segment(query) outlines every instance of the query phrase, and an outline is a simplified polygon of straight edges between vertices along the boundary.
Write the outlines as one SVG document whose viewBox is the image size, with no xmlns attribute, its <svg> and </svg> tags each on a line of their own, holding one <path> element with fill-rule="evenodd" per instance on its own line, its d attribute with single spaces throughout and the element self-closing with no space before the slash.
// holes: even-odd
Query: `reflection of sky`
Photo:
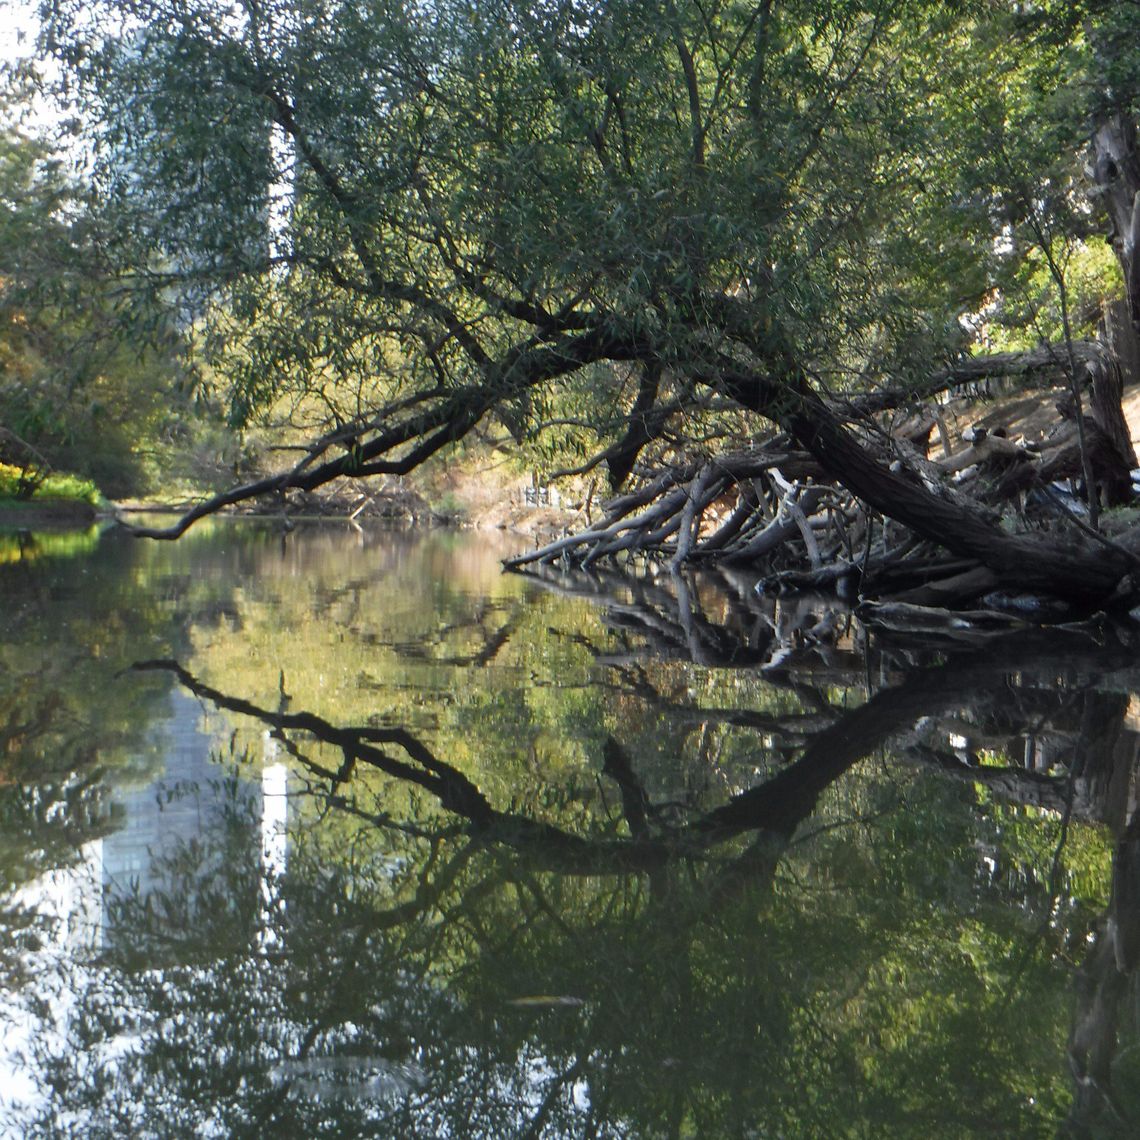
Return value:
<svg viewBox="0 0 1140 1140">
<path fill-rule="evenodd" d="M 115 795 L 124 810 L 125 825 L 104 840 L 104 886 L 127 891 L 136 881 L 144 894 L 152 887 L 151 868 L 152 856 L 170 848 L 171 844 L 193 840 L 216 818 L 219 808 L 216 784 L 226 773 L 209 760 L 215 741 L 206 711 L 200 702 L 175 688 L 170 697 L 171 716 L 160 733 L 166 739 L 164 770 L 156 783 Z"/>
<path fill-rule="evenodd" d="M 103 869 L 102 858 L 103 840 L 95 840 L 80 848 L 75 865 L 51 871 L 16 891 L 9 900 L 13 908 L 25 908 L 37 914 L 51 933 L 51 940 L 37 949 L 34 969 L 37 998 L 50 1006 L 55 1024 L 62 1024 L 73 1001 L 70 983 L 78 974 L 71 956 L 92 948 L 101 923 Z M 16 992 L 0 991 L 0 1022 L 5 1028 L 0 1037 L 0 1111 L 36 1102 L 36 1085 L 21 1055 L 30 1045 L 34 1035 L 44 1033 L 44 1023 L 26 1008 Z M 61 1034 L 52 1035 L 56 1041 L 62 1040 Z"/>
<path fill-rule="evenodd" d="M 89 970 L 81 961 L 87 952 L 98 947 L 106 936 L 104 899 L 107 891 L 127 891 L 137 885 L 144 894 L 154 886 L 153 860 L 177 844 L 198 840 L 223 809 L 219 782 L 230 773 L 211 761 L 226 726 L 194 698 L 175 688 L 170 695 L 168 720 L 154 727 L 165 759 L 161 774 L 147 786 L 117 792 L 114 798 L 122 810 L 123 827 L 104 838 L 87 843 L 77 851 L 74 864 L 49 871 L 0 902 L 36 914 L 46 934 L 29 965 L 36 998 L 45 1001 L 55 1025 L 63 1027 L 73 1002 L 72 994 Z M 32 1104 L 39 1098 L 27 1063 L 21 1056 L 36 1034 L 62 1042 L 65 1036 L 26 1009 L 19 993 L 0 991 L 0 1112 Z M 260 848 L 267 881 L 286 869 L 287 768 L 271 762 L 275 754 L 268 740 L 260 788 L 246 788 L 260 821 Z"/>
<path fill-rule="evenodd" d="M 30 54 L 38 24 L 34 4 L 25 0 L 0 0 L 0 59 L 11 61 Z"/>
</svg>

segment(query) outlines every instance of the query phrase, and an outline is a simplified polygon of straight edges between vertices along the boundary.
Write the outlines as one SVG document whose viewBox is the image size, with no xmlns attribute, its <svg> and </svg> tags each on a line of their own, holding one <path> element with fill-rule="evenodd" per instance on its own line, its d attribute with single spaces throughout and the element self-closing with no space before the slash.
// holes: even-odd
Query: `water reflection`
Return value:
<svg viewBox="0 0 1140 1140">
<path fill-rule="evenodd" d="M 90 735 L 104 774 L 74 756 L 65 778 L 90 790 L 17 811 L 40 786 L 27 777 L 40 734 L 16 735 L 4 838 L 21 870 L 4 907 L 7 1004 L 24 1019 L 23 1102 L 9 1122 L 19 1135 L 731 1136 L 1135 1134 L 1136 962 L 1140 933 L 1135 649 L 1128 629 L 1022 630 L 976 643 L 876 632 L 818 600 L 757 599 L 747 579 L 595 575 L 502 578 L 474 544 L 318 533 L 280 537 L 221 526 L 197 547 L 112 546 L 83 562 L 85 575 L 149 621 L 110 648 L 118 692 L 151 694 L 131 739 Z M 76 868 L 95 843 L 124 853 L 89 948 L 58 940 L 58 916 L 29 908 L 26 884 L 69 859 L 41 836 L 63 817 Z M 75 675 L 111 679 L 68 625 Z M 93 730 L 118 723 L 68 693 Z M 151 749 L 157 784 L 138 777 L 137 752 Z M 189 751 L 171 760 L 176 724 Z M 13 694 L 10 718 L 29 716 Z"/>
</svg>

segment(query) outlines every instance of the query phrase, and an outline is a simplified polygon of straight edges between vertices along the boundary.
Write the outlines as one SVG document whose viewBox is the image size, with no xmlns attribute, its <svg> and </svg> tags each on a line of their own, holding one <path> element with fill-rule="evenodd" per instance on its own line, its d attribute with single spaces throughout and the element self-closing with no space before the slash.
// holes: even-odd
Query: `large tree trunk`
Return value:
<svg viewBox="0 0 1140 1140">
<path fill-rule="evenodd" d="M 1102 331 L 1113 363 L 1109 368 L 1091 366 L 1093 387 L 1092 412 L 1099 426 L 1110 436 L 1132 468 L 1138 464 L 1120 402 L 1125 386 L 1140 382 L 1140 248 L 1140 156 L 1137 152 L 1136 127 L 1132 117 L 1119 110 L 1103 117 L 1093 136 L 1095 195 L 1101 200 L 1109 221 L 1108 237 L 1119 262 L 1125 284 L 1125 299 L 1105 307 Z"/>
<path fill-rule="evenodd" d="M 790 362 L 777 378 L 759 371 L 725 368 L 700 380 L 716 387 L 742 406 L 776 422 L 811 458 L 814 478 L 839 484 L 848 494 L 922 538 L 951 552 L 960 561 L 938 566 L 938 573 L 968 574 L 972 596 L 978 596 L 978 564 L 992 572 L 986 588 L 1005 587 L 1020 593 L 1047 594 L 1085 606 L 1104 605 L 1116 592 L 1138 560 L 1126 550 L 1092 533 L 1068 527 L 1064 533 L 1009 535 L 995 512 L 946 486 L 938 469 L 916 458 L 893 461 L 845 422 L 850 406 L 834 406 L 822 398 Z M 726 489 L 781 467 L 785 489 L 775 518 L 762 511 L 754 491 L 744 509 L 752 527 L 747 541 L 728 552 L 733 561 L 758 559 L 771 552 L 770 539 L 782 544 L 791 534 L 801 534 L 808 558 L 814 558 L 812 525 L 804 515 L 819 507 L 822 489 L 789 482 L 788 464 L 805 462 L 786 446 L 667 469 L 638 491 L 609 503 L 604 522 L 507 561 L 511 567 L 563 557 L 584 564 L 632 550 L 663 552 L 677 533 L 672 566 L 685 562 L 698 544 L 699 521 L 712 501 Z M 832 586 L 856 576 L 849 539 L 846 555 L 824 570 Z M 1090 419 L 1087 426 L 1116 456 L 1116 447 Z M 698 552 L 703 556 L 725 549 L 715 544 L 720 531 Z M 834 520 L 815 520 L 827 527 L 834 543 Z M 907 587 L 930 581 L 929 572 Z M 739 508 L 726 526 L 738 525 Z M 899 557 L 886 548 L 879 557 Z M 1128 483 L 1127 466 L 1118 461 Z"/>
<path fill-rule="evenodd" d="M 841 484 L 871 507 L 957 555 L 977 560 L 994 571 L 1002 583 L 1023 591 L 1043 592 L 1084 604 L 1102 602 L 1114 591 L 1132 563 L 1126 556 L 1101 545 L 1075 539 L 1064 545 L 1054 536 L 1009 535 L 987 519 L 929 488 L 910 471 L 889 469 L 868 452 L 805 382 L 800 382 L 796 407 L 780 417 L 781 424 Z M 732 393 L 740 402 L 756 401 L 763 388 L 741 385 Z M 771 415 L 771 408 L 759 407 L 755 410 Z"/>
<path fill-rule="evenodd" d="M 1119 110 L 1103 117 L 1093 136 L 1094 172 L 1097 193 L 1103 204 L 1109 219 L 1109 239 L 1120 262 L 1124 277 L 1128 315 L 1133 328 L 1140 330 L 1140 253 L 1137 249 L 1140 233 L 1140 157 L 1137 153 L 1136 127 L 1130 116 Z"/>
<path fill-rule="evenodd" d="M 1104 312 L 1102 340 L 1107 346 L 1117 365 L 1122 390 L 1140 384 L 1140 336 L 1131 321 L 1128 303 L 1122 299 L 1106 304 Z"/>
</svg>

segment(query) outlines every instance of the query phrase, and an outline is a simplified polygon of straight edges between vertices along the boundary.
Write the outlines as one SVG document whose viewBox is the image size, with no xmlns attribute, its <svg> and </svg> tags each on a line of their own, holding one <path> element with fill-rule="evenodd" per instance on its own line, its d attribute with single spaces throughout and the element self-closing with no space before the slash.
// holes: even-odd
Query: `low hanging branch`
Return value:
<svg viewBox="0 0 1140 1140">
<path fill-rule="evenodd" d="M 1057 511 L 1048 485 L 1059 478 L 1080 477 L 1083 467 L 1064 400 L 1057 408 L 1070 424 L 1043 448 L 1032 449 L 995 433 L 973 432 L 966 448 L 940 461 L 928 461 L 906 444 L 872 432 L 857 436 L 806 386 L 799 404 L 780 419 L 807 450 L 799 453 L 771 443 L 744 454 L 659 470 L 638 490 L 609 502 L 604 517 L 587 529 L 506 561 L 508 568 L 555 561 L 588 566 L 600 559 L 628 553 L 667 558 L 671 570 L 708 561 L 748 564 L 764 570 L 766 589 L 852 589 L 857 581 L 867 596 L 894 596 L 909 603 L 941 606 L 975 602 L 1004 586 L 1058 596 L 1076 602 L 1106 595 L 1137 559 L 1126 549 L 1104 540 L 1089 548 L 1074 521 L 1063 542 L 1004 532 L 992 504 L 1020 504 L 1026 493 L 1038 487 L 1049 510 Z M 1084 432 L 1100 485 L 1118 502 L 1132 494 L 1126 459 L 1106 431 L 1089 418 Z M 906 525 L 895 529 L 893 545 L 884 531 L 857 566 L 854 554 L 872 534 L 868 505 Z M 1055 357 L 1040 349 L 1020 365 L 1057 379 L 1062 371 Z M 732 393 L 743 403 L 751 396 L 760 407 L 764 387 L 740 376 Z M 1081 347 L 1093 369 L 1104 364 L 1098 348 Z M 1014 356 L 1002 356 L 995 363 L 1003 374 L 1017 369 Z M 960 380 L 976 381 L 985 374 L 976 367 L 963 370 Z M 801 486 L 793 472 L 810 472 L 815 483 Z M 718 510 L 734 494 L 735 503 L 727 518 Z"/>
<path fill-rule="evenodd" d="M 850 399 L 845 405 L 856 419 L 924 401 L 961 389 L 997 381 L 1017 380 L 1024 388 L 1042 389 L 1069 386 L 1068 356 L 1062 347 L 1044 345 L 1029 351 L 966 356 L 935 372 L 925 381 L 909 386 L 887 387 Z M 1076 364 L 1088 369 L 1106 366 L 1107 355 L 1105 346 L 1095 341 L 1075 340 L 1071 346 Z"/>
<path fill-rule="evenodd" d="M 871 510 L 900 524 L 918 538 L 989 569 L 1003 586 L 1051 594 L 1087 605 L 1111 596 L 1133 561 L 1075 534 L 1063 542 L 1003 531 L 990 507 L 950 488 L 935 467 L 885 437 L 881 428 L 857 432 L 850 418 L 857 407 L 825 400 L 779 342 L 752 343 L 753 331 L 741 306 L 729 297 L 708 307 L 730 337 L 740 335 L 732 354 L 704 343 L 699 329 L 684 352 L 701 366 L 690 369 L 684 385 L 701 387 L 775 423 L 792 443 L 773 442 L 748 452 L 679 465 L 657 473 L 644 485 L 610 503 L 601 522 L 506 564 L 512 567 L 560 558 L 588 566 L 600 558 L 634 553 L 668 557 L 674 566 L 712 560 L 770 559 L 777 549 L 789 552 L 788 560 L 820 565 L 859 545 Z M 136 534 L 174 539 L 199 518 L 260 495 L 313 490 L 337 478 L 407 473 L 465 435 L 502 404 L 599 362 L 629 362 L 643 368 L 638 418 L 612 455 L 623 467 L 659 427 L 654 402 L 658 367 L 667 352 L 651 332 L 606 317 L 589 328 L 527 338 L 492 361 L 485 353 L 477 360 L 480 381 L 454 389 L 444 386 L 377 414 L 346 444 L 342 432 L 329 435 L 290 471 L 227 491 L 197 506 L 169 528 L 138 528 Z M 1055 357 L 1043 351 L 1020 359 L 1001 357 L 988 363 L 1003 373 L 1056 368 Z M 776 468 L 793 483 L 809 472 L 827 496 L 810 487 L 787 499 L 780 515 L 781 492 L 769 475 Z M 982 362 L 961 363 L 936 382 L 944 387 L 974 381 L 987 374 Z M 729 518 L 708 525 L 714 503 L 736 496 Z M 1095 352 L 1074 346 L 1074 351 L 1094 360 Z M 343 455 L 327 458 L 335 447 L 347 447 Z M 670 359 L 677 360 L 678 347 L 668 344 Z M 830 511 L 818 514 L 826 498 Z"/>
<path fill-rule="evenodd" d="M 727 555 L 745 543 L 750 533 L 748 523 L 763 513 L 764 507 L 751 481 L 796 457 L 782 448 L 768 452 L 764 450 L 666 469 L 637 491 L 618 497 L 606 505 L 604 518 L 586 529 L 563 537 L 536 550 L 506 560 L 505 565 L 514 569 L 534 562 L 549 563 L 561 559 L 587 566 L 601 558 L 625 552 L 662 553 L 665 541 L 680 532 L 672 553 L 674 567 L 712 553 Z M 705 543 L 700 542 L 701 521 L 708 508 L 732 488 L 740 488 L 740 500 L 732 518 Z"/>
</svg>

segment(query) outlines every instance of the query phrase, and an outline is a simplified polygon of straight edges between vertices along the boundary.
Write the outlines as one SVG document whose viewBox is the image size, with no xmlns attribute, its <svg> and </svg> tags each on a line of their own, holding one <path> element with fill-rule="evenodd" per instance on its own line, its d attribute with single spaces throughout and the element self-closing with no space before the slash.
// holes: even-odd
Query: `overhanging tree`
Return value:
<svg viewBox="0 0 1140 1140">
<path fill-rule="evenodd" d="M 209 427 L 228 444 L 229 438 L 194 403 L 179 360 L 180 329 L 169 319 L 168 306 L 150 306 L 146 316 L 134 303 L 143 300 L 104 258 L 99 227 L 84 186 L 48 141 L 21 130 L 15 122 L 21 101 L 18 86 L 0 82 L 0 462 L 20 466 L 22 489 L 30 497 L 55 468 L 93 479 L 105 494 L 120 497 L 147 493 L 176 466 L 167 459 L 200 446 Z M 122 315 L 128 308 L 147 331 L 145 336 L 124 340 Z"/>
<path fill-rule="evenodd" d="M 1128 552 L 1078 535 L 1065 544 L 1003 533 L 992 516 L 946 491 L 915 463 L 853 430 L 835 396 L 906 386 L 960 366 L 969 341 L 959 320 L 1010 279 L 1017 260 L 1001 241 L 1074 190 L 1059 179 L 1078 162 L 1089 119 L 1063 82 L 1095 66 L 1081 19 L 1050 9 L 887 0 L 692 4 L 678 0 L 522 3 L 239 3 L 169 0 L 92 5 L 68 0 L 45 5 L 45 43 L 64 63 L 96 137 L 98 179 L 122 270 L 197 320 L 207 361 L 228 379 L 234 420 L 249 420 L 284 394 L 327 409 L 327 421 L 296 467 L 208 500 L 158 537 L 174 537 L 203 515 L 268 491 L 315 488 L 338 477 L 406 473 L 493 418 L 519 437 L 540 431 L 561 400 L 590 391 L 598 459 L 619 485 L 663 428 L 709 414 L 719 399 L 781 428 L 825 473 L 871 507 L 992 572 L 996 581 L 1092 601 L 1111 595 L 1133 564 Z M 1010 187 L 1006 173 L 1048 160 L 1036 185 Z"/>
</svg>

